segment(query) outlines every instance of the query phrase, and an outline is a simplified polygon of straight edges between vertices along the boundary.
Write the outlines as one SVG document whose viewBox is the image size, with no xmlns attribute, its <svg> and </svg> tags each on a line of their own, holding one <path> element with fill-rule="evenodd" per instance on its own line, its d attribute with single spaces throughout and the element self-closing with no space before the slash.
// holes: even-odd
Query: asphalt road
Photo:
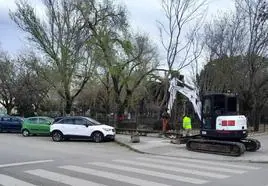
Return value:
<svg viewBox="0 0 268 186">
<path fill-rule="evenodd" d="M 32 136 L 34 137 L 23 137 L 19 134 L 10 134 L 0 133 L 0 185 L 7 186 L 31 186 L 35 185 L 50 186 L 60 186 L 64 185 L 83 186 L 106 185 L 110 186 L 127 185 L 161 186 L 168 185 L 178 186 L 179 185 L 188 186 L 192 185 L 225 186 L 268 186 L 268 164 L 262 164 L 239 162 L 209 161 L 194 159 L 188 160 L 177 158 L 139 154 L 131 151 L 124 147 L 120 146 L 113 142 L 107 142 L 98 144 L 88 141 L 66 141 L 58 143 L 52 141 L 50 137 Z"/>
</svg>

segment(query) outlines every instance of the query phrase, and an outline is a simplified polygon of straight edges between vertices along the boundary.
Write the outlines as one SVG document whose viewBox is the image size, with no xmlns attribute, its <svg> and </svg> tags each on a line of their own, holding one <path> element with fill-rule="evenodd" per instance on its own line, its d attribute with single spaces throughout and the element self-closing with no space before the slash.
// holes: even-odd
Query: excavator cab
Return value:
<svg viewBox="0 0 268 186">
<path fill-rule="evenodd" d="M 201 118 L 201 128 L 200 132 L 202 136 L 205 136 L 213 138 L 230 139 L 241 139 L 247 137 L 247 126 L 246 117 L 239 115 L 239 107 L 237 95 L 233 94 L 221 93 L 216 94 L 210 94 L 204 95 L 202 101 Z"/>
</svg>

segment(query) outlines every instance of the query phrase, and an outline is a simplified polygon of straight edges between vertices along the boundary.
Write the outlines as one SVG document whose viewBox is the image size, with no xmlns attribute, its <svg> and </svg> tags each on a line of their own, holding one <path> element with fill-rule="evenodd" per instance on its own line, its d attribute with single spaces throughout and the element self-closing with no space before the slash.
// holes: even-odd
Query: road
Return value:
<svg viewBox="0 0 268 186">
<path fill-rule="evenodd" d="M 49 186 L 61 186 L 65 185 L 82 186 L 107 185 L 107 186 L 130 185 L 159 186 L 173 185 L 176 186 L 180 185 L 187 186 L 195 185 L 220 186 L 268 186 L 268 164 L 263 164 L 239 162 L 210 161 L 194 159 L 188 159 L 139 154 L 131 151 L 113 142 L 107 142 L 98 144 L 88 141 L 67 141 L 58 143 L 54 142 L 48 137 L 35 136 L 31 137 L 23 137 L 19 134 L 10 134 L 0 133 L 0 185 L 5 186 L 32 186 L 36 185 Z"/>
</svg>

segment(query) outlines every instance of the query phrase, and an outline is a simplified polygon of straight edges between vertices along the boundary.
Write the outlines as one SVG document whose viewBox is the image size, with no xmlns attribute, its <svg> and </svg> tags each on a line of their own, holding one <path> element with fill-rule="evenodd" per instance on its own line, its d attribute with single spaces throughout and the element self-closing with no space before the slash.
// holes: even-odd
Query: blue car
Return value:
<svg viewBox="0 0 268 186">
<path fill-rule="evenodd" d="M 13 116 L 1 116 L 0 119 L 0 132 L 20 132 L 21 130 L 23 119 L 24 118 Z"/>
</svg>

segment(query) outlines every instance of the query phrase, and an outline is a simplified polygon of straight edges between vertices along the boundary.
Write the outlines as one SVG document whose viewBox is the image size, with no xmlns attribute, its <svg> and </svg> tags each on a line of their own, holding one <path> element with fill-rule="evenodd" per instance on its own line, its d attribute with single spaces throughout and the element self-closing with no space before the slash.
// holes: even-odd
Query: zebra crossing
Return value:
<svg viewBox="0 0 268 186">
<path fill-rule="evenodd" d="M 237 175 L 241 175 L 251 171 L 256 171 L 262 168 L 258 167 L 225 162 L 215 162 L 211 161 L 181 158 L 154 156 L 146 156 L 133 159 L 117 159 L 107 162 L 90 162 L 80 165 L 71 165 L 71 164 L 56 166 L 55 169 L 38 167 L 37 169 L 28 169 L 21 171 L 27 175 L 32 175 L 30 180 L 22 180 L 10 175 L 0 174 L 0 185 L 5 186 L 31 186 L 40 185 L 40 181 L 45 184 L 47 180 L 51 181 L 56 185 L 65 184 L 63 185 L 82 186 L 126 185 L 153 186 L 164 186 L 184 184 L 200 185 L 209 183 L 218 180 L 222 180 Z M 110 181 L 115 184 L 106 184 Z"/>
</svg>

